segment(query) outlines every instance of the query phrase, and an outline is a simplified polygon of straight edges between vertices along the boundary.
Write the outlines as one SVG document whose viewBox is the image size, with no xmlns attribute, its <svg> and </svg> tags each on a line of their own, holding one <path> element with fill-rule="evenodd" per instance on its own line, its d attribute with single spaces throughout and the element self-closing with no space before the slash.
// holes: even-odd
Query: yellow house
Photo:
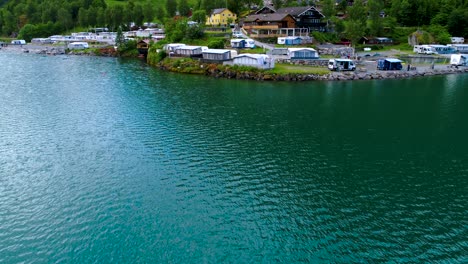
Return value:
<svg viewBox="0 0 468 264">
<path fill-rule="evenodd" d="M 229 23 L 234 23 L 237 19 L 237 15 L 226 8 L 220 8 L 218 9 L 214 9 L 209 17 L 207 17 L 206 24 L 207 25 L 212 26 L 216 26 L 220 25 L 224 26 L 228 26 Z"/>
</svg>

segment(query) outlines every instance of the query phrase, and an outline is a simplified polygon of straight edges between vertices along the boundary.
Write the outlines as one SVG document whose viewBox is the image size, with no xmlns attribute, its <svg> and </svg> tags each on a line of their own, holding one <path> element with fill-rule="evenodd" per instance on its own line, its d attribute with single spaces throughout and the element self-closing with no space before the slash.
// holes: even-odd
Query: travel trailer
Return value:
<svg viewBox="0 0 468 264">
<path fill-rule="evenodd" d="M 68 49 L 85 49 L 89 48 L 89 44 L 86 42 L 72 42 L 68 44 Z"/>
<path fill-rule="evenodd" d="M 451 37 L 451 43 L 456 44 L 463 44 L 465 40 L 464 39 L 463 37 Z"/>
<path fill-rule="evenodd" d="M 26 45 L 26 41 L 24 40 L 12 40 L 11 43 L 13 45 Z"/>
<path fill-rule="evenodd" d="M 356 69 L 356 65 L 354 61 L 349 59 L 330 59 L 328 63 L 328 68 L 333 71 L 353 71 Z"/>
<path fill-rule="evenodd" d="M 246 39 L 246 42 L 245 47 L 248 48 L 252 48 L 252 49 L 256 47 L 255 45 L 255 41 L 252 39 Z"/>
</svg>

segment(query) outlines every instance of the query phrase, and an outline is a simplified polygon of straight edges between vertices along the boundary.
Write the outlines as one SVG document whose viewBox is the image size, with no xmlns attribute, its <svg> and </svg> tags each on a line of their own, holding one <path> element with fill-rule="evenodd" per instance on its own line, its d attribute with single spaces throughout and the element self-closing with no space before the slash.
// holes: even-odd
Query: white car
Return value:
<svg viewBox="0 0 468 264">
<path fill-rule="evenodd" d="M 233 33 L 232 37 L 233 35 L 233 38 L 242 38 L 245 36 L 241 33 Z"/>
</svg>

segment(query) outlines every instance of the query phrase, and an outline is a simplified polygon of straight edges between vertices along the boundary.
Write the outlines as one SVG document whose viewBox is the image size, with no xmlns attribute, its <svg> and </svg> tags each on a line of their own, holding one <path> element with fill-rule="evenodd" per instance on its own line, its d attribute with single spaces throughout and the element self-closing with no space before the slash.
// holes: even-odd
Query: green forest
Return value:
<svg viewBox="0 0 468 264">
<path fill-rule="evenodd" d="M 72 31 L 86 31 L 91 28 L 98 27 L 106 27 L 113 31 L 120 27 L 127 30 L 132 23 L 140 27 L 145 22 L 165 23 L 172 20 L 176 15 L 186 17 L 193 14 L 193 21 L 204 22 L 205 15 L 215 8 L 226 7 L 237 14 L 241 18 L 253 10 L 262 6 L 262 1 L 258 0 L 132 0 L 128 1 L 108 0 L 0 0 L 0 35 L 7 37 L 43 37 Z M 274 0 L 275 7 L 294 6 L 312 4 L 316 5 L 326 17 L 327 31 L 336 37 L 344 37 L 354 40 L 362 36 L 392 36 L 396 34 L 409 33 L 414 29 L 422 29 L 431 32 L 434 41 L 441 43 L 447 42 L 450 36 L 468 37 L 468 0 L 360 0 L 348 1 L 324 0 L 318 1 Z M 394 29 L 394 28 L 409 28 L 408 32 Z"/>
</svg>

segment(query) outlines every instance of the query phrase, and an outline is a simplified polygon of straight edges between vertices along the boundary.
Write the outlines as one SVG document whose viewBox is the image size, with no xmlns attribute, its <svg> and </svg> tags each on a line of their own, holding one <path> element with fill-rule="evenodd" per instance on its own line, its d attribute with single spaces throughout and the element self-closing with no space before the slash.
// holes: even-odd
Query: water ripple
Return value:
<svg viewBox="0 0 468 264">
<path fill-rule="evenodd" d="M 0 78 L 9 82 L 0 82 L 0 263 L 74 262 L 79 263 L 140 262 L 145 263 L 263 263 L 278 262 L 289 263 L 466 262 L 468 223 L 466 216 L 468 162 L 465 117 L 466 93 L 464 76 L 431 79 L 433 87 L 424 81 L 386 82 L 361 82 L 358 87 L 349 84 L 278 84 L 206 79 L 200 76 L 181 76 L 152 70 L 143 63 L 116 59 L 9 54 L 0 52 L 3 68 Z"/>
</svg>

